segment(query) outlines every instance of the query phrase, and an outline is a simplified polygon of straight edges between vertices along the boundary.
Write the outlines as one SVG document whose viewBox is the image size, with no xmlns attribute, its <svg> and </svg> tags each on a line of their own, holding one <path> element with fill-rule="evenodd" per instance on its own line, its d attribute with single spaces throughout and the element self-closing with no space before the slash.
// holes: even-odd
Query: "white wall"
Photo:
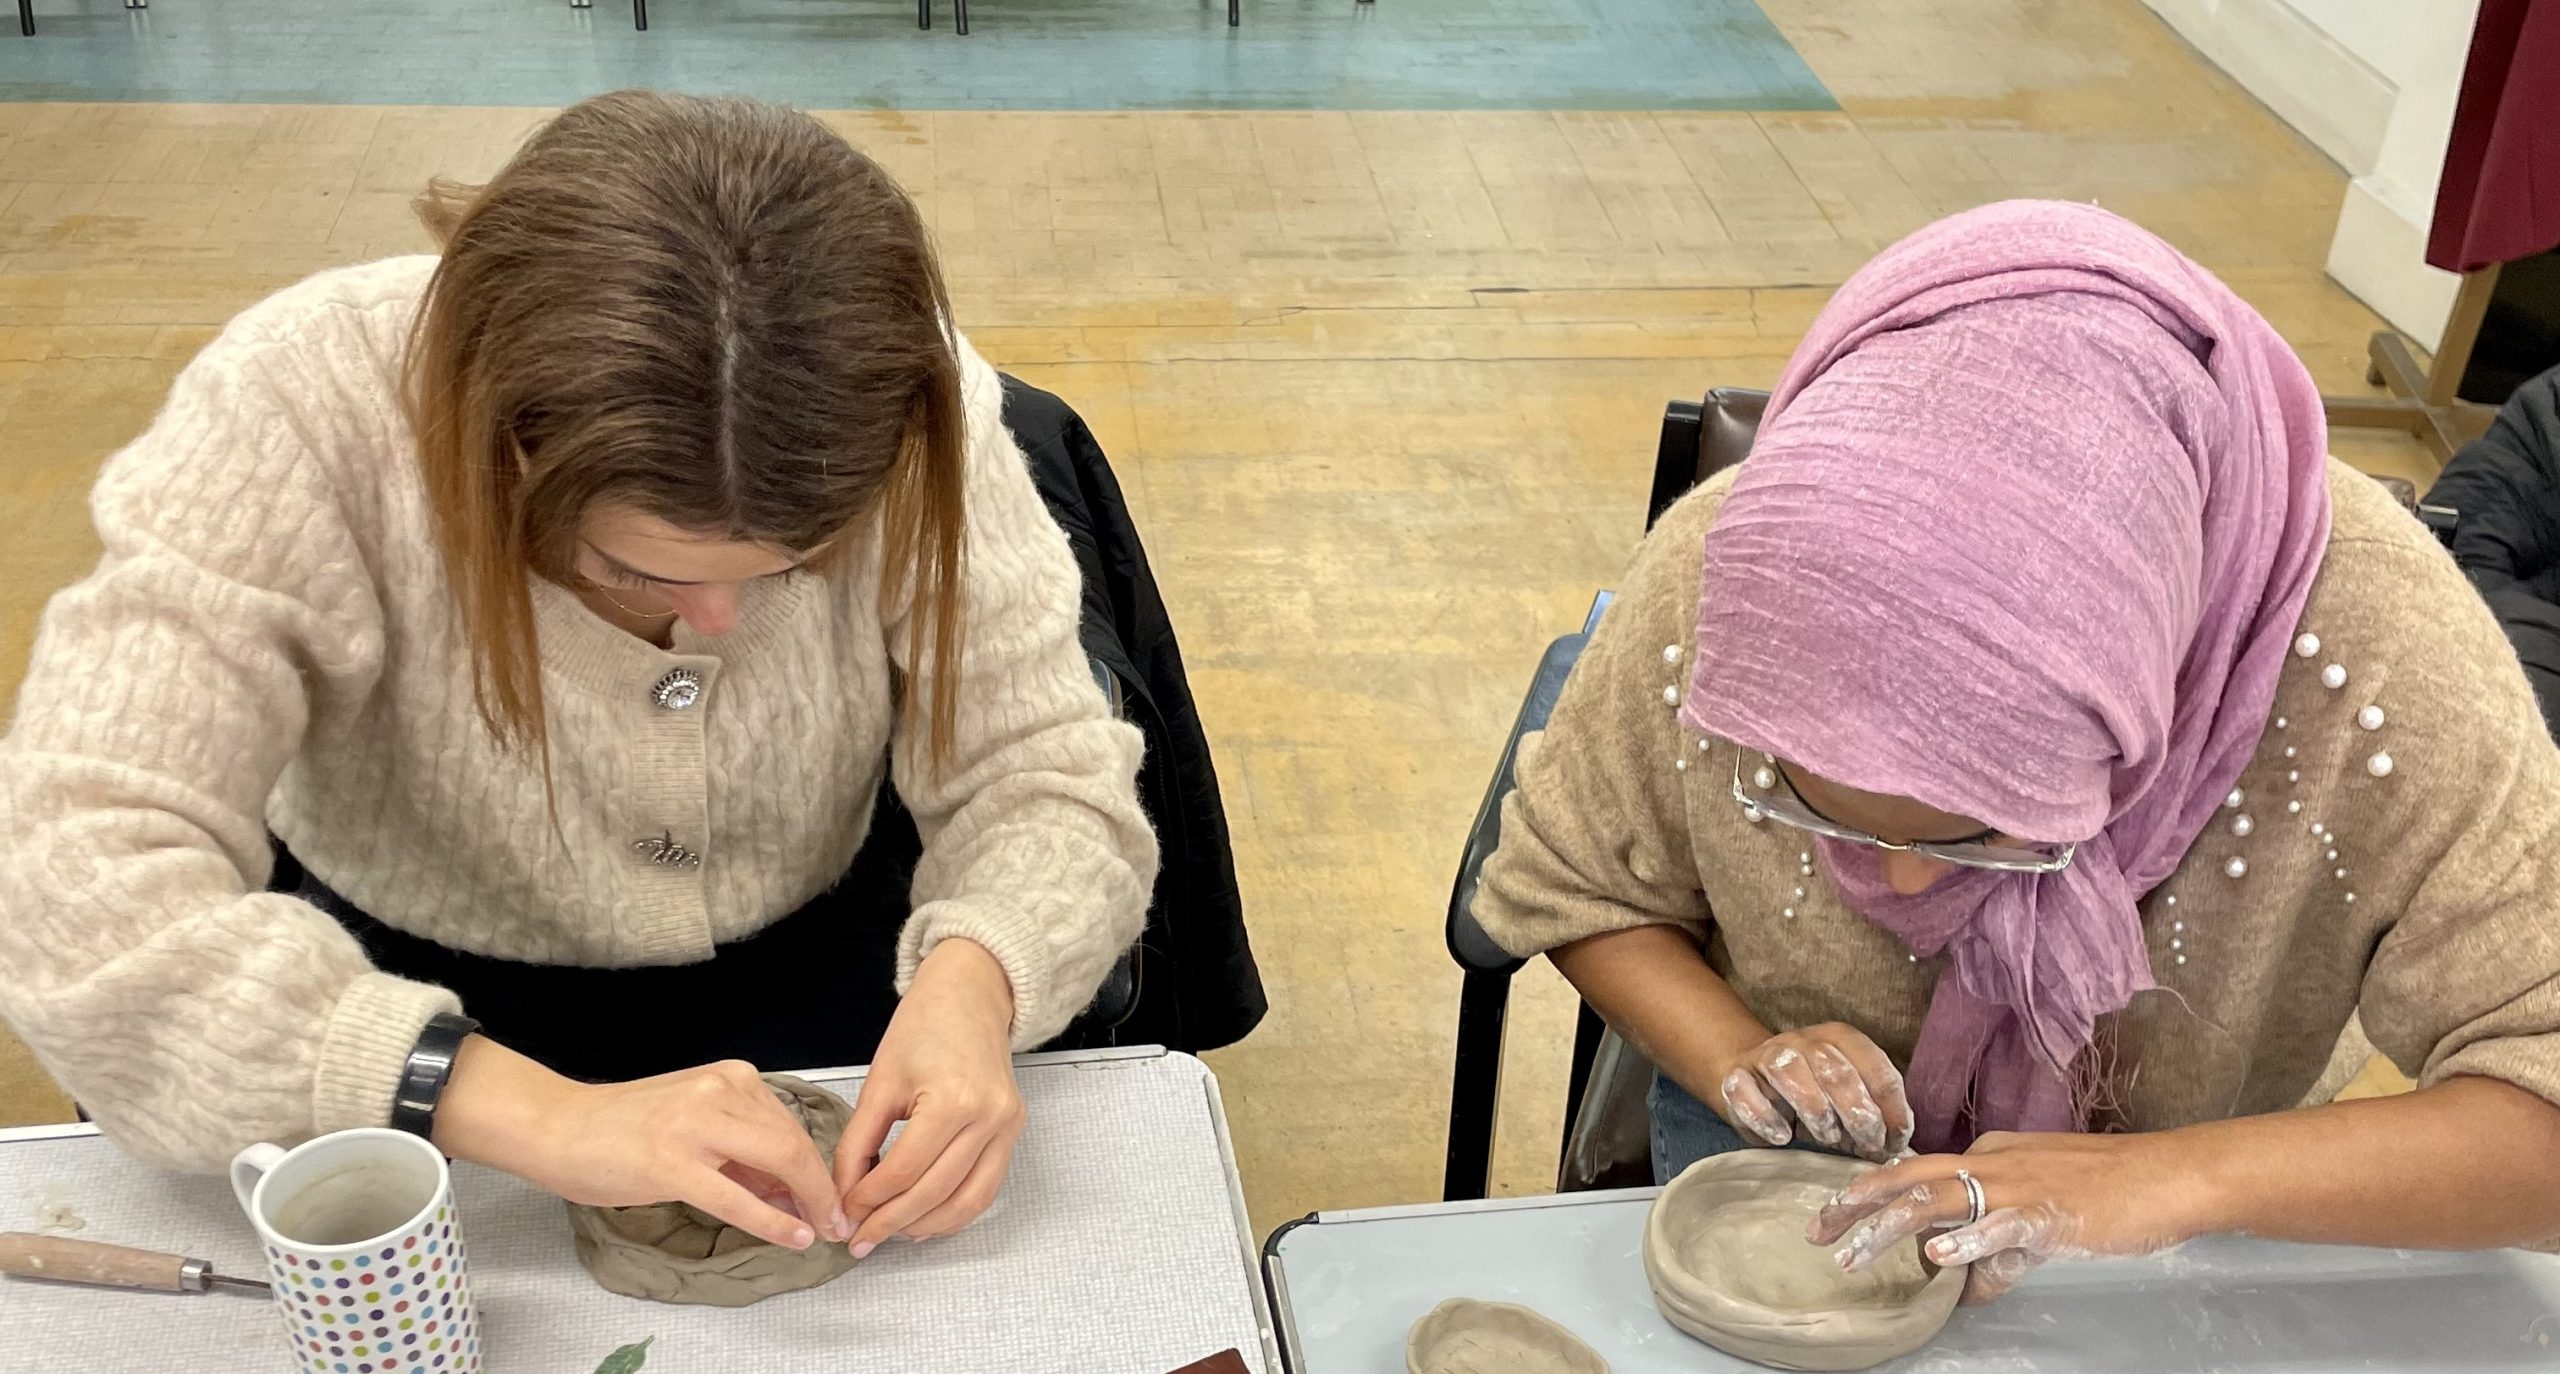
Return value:
<svg viewBox="0 0 2560 1374">
<path fill-rule="evenodd" d="M 2330 274 L 2423 348 L 2435 349 L 2454 299 L 2458 278 L 2424 265 L 2423 254 L 2478 0 L 2420 0 L 2406 5 L 2405 71 L 2375 163 L 2351 180 L 2327 263 Z"/>
<path fill-rule="evenodd" d="M 2352 179 L 2333 243 L 2328 267 L 2332 275 L 2422 347 L 2434 348 L 2452 300 L 2456 278 L 2423 265 L 2423 248 L 2454 103 L 2478 0 L 2144 0 L 2172 27 L 2349 172 Z"/>
<path fill-rule="evenodd" d="M 2145 0 L 2170 26 L 2341 165 L 2357 173 L 2371 166 L 2378 155 L 2392 112 L 2396 87 L 2389 60 L 2395 32 L 2410 22 L 2406 12 L 2441 3 L 2472 4 L 2477 0 Z"/>
</svg>

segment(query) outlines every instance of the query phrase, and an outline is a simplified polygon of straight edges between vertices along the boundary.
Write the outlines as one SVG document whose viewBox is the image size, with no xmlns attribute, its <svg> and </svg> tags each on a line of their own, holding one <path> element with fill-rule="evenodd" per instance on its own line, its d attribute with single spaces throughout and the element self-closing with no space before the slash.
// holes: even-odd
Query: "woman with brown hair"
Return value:
<svg viewBox="0 0 2560 1374">
<path fill-rule="evenodd" d="M 1009 1054 L 1059 1033 L 1140 928 L 1157 854 L 1134 790 L 1139 738 L 1112 718 L 1078 647 L 1078 573 L 1003 424 L 999 377 L 957 334 L 918 212 L 880 168 L 805 116 L 751 103 L 622 92 L 565 111 L 483 189 L 439 188 L 422 204 L 443 252 L 326 272 L 246 311 L 184 371 L 152 429 L 108 462 L 93 500 L 105 558 L 49 606 L 0 763 L 0 1010 L 117 1141 L 173 1167 L 214 1168 L 245 1143 L 389 1122 L 586 1204 L 688 1201 L 778 1244 L 876 1243 L 956 1230 L 990 1204 L 1024 1119 Z M 740 1058 L 792 1065 L 874 1063 L 833 1171 Z M 924 838 L 911 883 L 857 865 L 885 774 Z"/>
</svg>

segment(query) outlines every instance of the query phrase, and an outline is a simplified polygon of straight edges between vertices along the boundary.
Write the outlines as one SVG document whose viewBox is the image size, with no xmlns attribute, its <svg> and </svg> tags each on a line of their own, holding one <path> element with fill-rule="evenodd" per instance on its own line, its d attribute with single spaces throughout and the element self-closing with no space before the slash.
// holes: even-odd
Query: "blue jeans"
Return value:
<svg viewBox="0 0 2560 1374">
<path fill-rule="evenodd" d="M 1757 1146 L 1745 1140 L 1710 1107 L 1666 1075 L 1657 1071 L 1647 1095 L 1653 1171 L 1656 1184 L 1665 1184 L 1702 1158 Z M 1800 1134 L 1791 1143 L 1790 1148 L 1820 1149 Z"/>
</svg>

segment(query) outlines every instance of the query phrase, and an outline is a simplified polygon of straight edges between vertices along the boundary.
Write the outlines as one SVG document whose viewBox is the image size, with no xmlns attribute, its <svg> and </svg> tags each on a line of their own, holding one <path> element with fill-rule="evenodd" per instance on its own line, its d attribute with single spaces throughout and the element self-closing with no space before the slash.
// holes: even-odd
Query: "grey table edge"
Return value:
<svg viewBox="0 0 2560 1374">
<path fill-rule="evenodd" d="M 1200 1067 L 1206 1107 L 1220 1153 L 1248 1297 L 1256 1317 L 1265 1368 L 1278 1374 L 1288 1368 L 1280 1349 L 1267 1285 L 1253 1279 L 1259 1268 L 1249 1211 L 1242 1188 L 1234 1143 L 1216 1075 L 1204 1062 L 1153 1045 L 1025 1054 L 1015 1057 L 1016 1071 L 1174 1057 L 1191 1058 Z M 0 1128 L 0 1148 L 14 1143 L 100 1136 L 104 1132 L 94 1123 L 76 1122 Z M 800 1075 L 831 1079 L 865 1076 L 867 1065 L 794 1070 Z"/>
<path fill-rule="evenodd" d="M 1273 1230 L 1262 1246 L 1262 1305 L 1269 1338 L 1276 1338 L 1276 1369 L 1297 1372 L 1297 1352 L 1303 1347 L 1294 1328 L 1294 1306 L 1287 1300 L 1288 1288 L 1282 1246 L 1288 1236 L 1306 1226 L 1471 1213 L 1526 1211 L 1613 1201 L 1650 1201 L 1662 1191 L 1658 1186 L 1464 1201 L 1406 1204 L 1342 1210 L 1320 1210 L 1281 1224 Z"/>
</svg>

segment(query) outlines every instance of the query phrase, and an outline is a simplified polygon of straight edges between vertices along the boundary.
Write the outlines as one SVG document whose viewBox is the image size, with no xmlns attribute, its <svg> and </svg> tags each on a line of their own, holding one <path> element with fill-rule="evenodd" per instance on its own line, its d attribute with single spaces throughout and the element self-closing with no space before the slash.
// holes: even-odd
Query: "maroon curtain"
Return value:
<svg viewBox="0 0 2560 1374">
<path fill-rule="evenodd" d="M 2536 255 L 2560 246 L 2560 0 L 2482 0 L 2455 115 L 2427 251 L 2429 264 L 2460 273 Z"/>
</svg>

